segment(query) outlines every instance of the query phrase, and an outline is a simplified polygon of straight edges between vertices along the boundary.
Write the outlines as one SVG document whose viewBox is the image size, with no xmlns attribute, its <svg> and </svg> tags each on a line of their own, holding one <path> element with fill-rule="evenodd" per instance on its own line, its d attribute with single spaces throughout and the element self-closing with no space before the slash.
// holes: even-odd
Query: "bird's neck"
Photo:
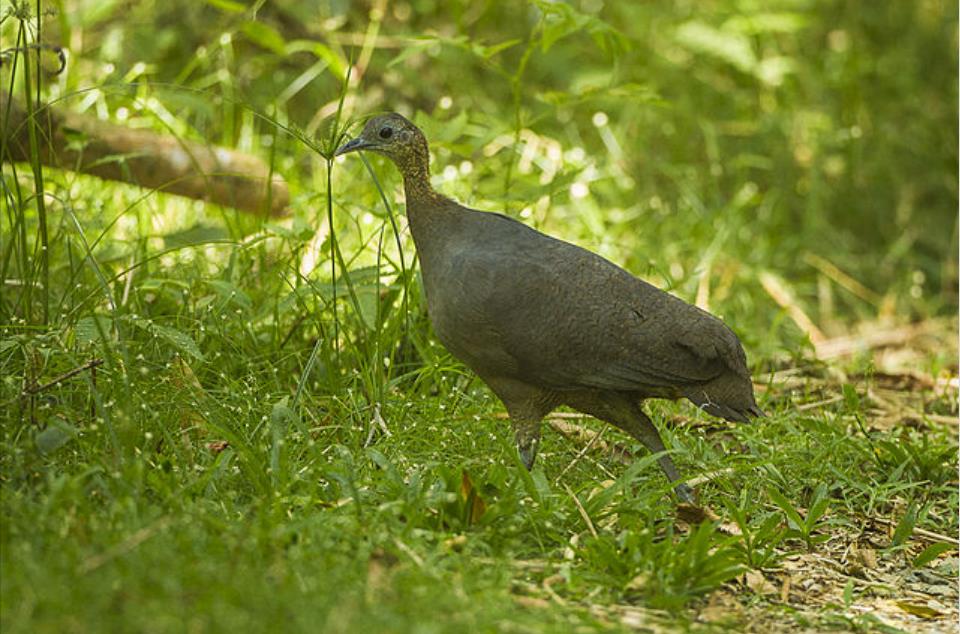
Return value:
<svg viewBox="0 0 960 634">
<path fill-rule="evenodd" d="M 434 234 L 443 235 L 442 225 L 449 219 L 452 210 L 455 206 L 450 199 L 437 192 L 431 185 L 428 170 L 425 168 L 421 170 L 403 170 L 403 176 L 407 217 L 414 240 L 420 251 L 428 243 L 433 242 L 430 236 Z"/>
<path fill-rule="evenodd" d="M 412 166 L 402 171 L 406 201 L 408 205 L 415 201 L 429 202 L 441 196 L 433 188 L 430 181 L 429 169 L 425 166 L 421 167 L 417 166 Z"/>
</svg>

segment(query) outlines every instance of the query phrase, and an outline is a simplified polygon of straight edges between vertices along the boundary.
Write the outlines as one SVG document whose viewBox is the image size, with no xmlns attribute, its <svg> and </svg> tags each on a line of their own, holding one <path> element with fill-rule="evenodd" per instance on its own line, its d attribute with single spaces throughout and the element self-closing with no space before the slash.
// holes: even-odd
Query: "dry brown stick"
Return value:
<svg viewBox="0 0 960 634">
<path fill-rule="evenodd" d="M 578 453 L 574 458 L 561 472 L 554 481 L 559 482 L 563 477 L 600 439 L 607 427 L 603 427 L 600 432 L 595 434 L 583 448 Z"/>
<path fill-rule="evenodd" d="M 547 420 L 551 427 L 566 438 L 578 442 L 589 442 L 599 433 L 576 424 L 554 419 L 552 415 Z M 604 452 L 609 453 L 611 456 L 622 464 L 630 464 L 632 456 L 628 449 L 616 443 L 608 443 L 602 440 L 597 440 L 597 448 Z M 607 473 L 601 463 L 595 463 Z"/>
<path fill-rule="evenodd" d="M 911 324 L 891 329 L 875 330 L 861 334 L 850 335 L 814 342 L 817 356 L 822 360 L 827 360 L 855 353 L 860 350 L 887 347 L 905 343 L 916 337 L 933 332 L 945 325 L 941 320 L 932 319 L 915 324 Z"/>
<path fill-rule="evenodd" d="M 958 538 L 944 535 L 918 527 L 914 527 L 912 533 L 929 541 L 945 543 L 958 546 Z M 879 517 L 875 517 L 871 520 L 890 526 L 896 526 L 898 523 L 886 518 Z"/>
<path fill-rule="evenodd" d="M 798 411 L 804 411 L 814 409 L 816 409 L 844 400 L 844 396 L 839 395 L 811 403 L 807 403 L 794 407 Z"/>
<path fill-rule="evenodd" d="M 471 560 L 484 565 L 497 565 L 505 563 L 512 567 L 533 572 L 543 572 L 552 568 L 557 565 L 557 562 L 550 560 L 534 560 L 512 559 L 503 560 L 486 557 L 472 557 Z"/>
<path fill-rule="evenodd" d="M 564 488 L 573 501 L 591 534 L 594 538 L 598 538 L 598 534 L 591 519 L 577 497 L 568 485 L 564 484 Z"/>
<path fill-rule="evenodd" d="M 808 315 L 803 310 L 784 281 L 769 271 L 763 271 L 760 275 L 760 283 L 767 292 L 780 307 L 784 309 L 793 321 L 810 339 L 815 346 L 827 338 Z"/>
<path fill-rule="evenodd" d="M 239 151 L 183 139 L 143 129 L 134 129 L 109 123 L 90 116 L 42 105 L 34 114 L 41 143 L 39 158 L 44 165 L 79 172 L 206 201 L 246 211 L 282 216 L 290 200 L 286 182 L 259 157 Z M 30 161 L 27 113 L 14 102 L 10 109 L 10 117 L 0 132 L 9 156 L 3 156 L 2 160 Z M 0 93 L 0 112 L 6 112 L 7 97 Z M 78 145 L 75 141 L 78 137 L 83 142 Z"/>
<path fill-rule="evenodd" d="M 761 284 L 774 301 L 784 309 L 788 315 L 816 346 L 827 339 L 823 332 L 816 326 L 812 320 L 802 309 L 796 300 L 793 293 L 782 279 L 768 271 L 762 271 L 759 276 Z"/>
<path fill-rule="evenodd" d="M 100 567 L 111 560 L 130 552 L 172 523 L 172 517 L 162 517 L 152 524 L 137 531 L 121 542 L 110 547 L 99 554 L 88 558 L 78 569 L 78 574 L 86 574 Z"/>
<path fill-rule="evenodd" d="M 35 395 L 77 375 L 86 370 L 95 368 L 104 363 L 103 359 L 91 359 L 91 360 L 69 371 L 42 385 L 28 388 L 22 393 L 22 397 Z"/>
<path fill-rule="evenodd" d="M 811 265 L 840 286 L 858 297 L 871 304 L 878 305 L 882 302 L 882 296 L 868 288 L 828 260 L 811 252 L 806 252 L 803 257 L 805 262 Z"/>
<path fill-rule="evenodd" d="M 950 416 L 933 414 L 914 412 L 910 411 L 920 418 L 925 418 L 933 422 L 952 425 L 960 425 L 960 419 L 956 416 Z"/>
<path fill-rule="evenodd" d="M 687 483 L 690 487 L 695 488 L 706 482 L 708 482 L 718 477 L 731 474 L 736 470 L 732 467 L 730 467 L 704 473 L 688 480 Z"/>
</svg>

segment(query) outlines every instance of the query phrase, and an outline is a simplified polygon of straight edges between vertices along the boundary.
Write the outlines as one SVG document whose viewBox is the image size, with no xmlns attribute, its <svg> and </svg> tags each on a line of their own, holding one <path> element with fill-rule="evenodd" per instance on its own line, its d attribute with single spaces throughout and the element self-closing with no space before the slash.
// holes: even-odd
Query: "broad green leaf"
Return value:
<svg viewBox="0 0 960 634">
<path fill-rule="evenodd" d="M 744 72 L 752 74 L 757 66 L 757 60 L 750 41 L 745 35 L 723 31 L 704 23 L 697 21 L 690 21 L 680 25 L 675 34 L 675 38 L 678 43 L 691 50 L 710 56 L 727 63 Z"/>
<path fill-rule="evenodd" d="M 768 488 L 767 491 L 770 498 L 785 514 L 792 528 L 798 530 L 802 530 L 804 526 L 804 521 L 798 512 L 789 500 L 779 492 L 772 488 Z"/>
<path fill-rule="evenodd" d="M 204 357 L 197 344 L 191 336 L 181 331 L 174 328 L 155 324 L 147 320 L 137 319 L 131 321 L 136 326 L 151 333 L 156 336 L 165 340 L 179 351 L 202 361 Z"/>
<path fill-rule="evenodd" d="M 911 565 L 915 568 L 920 568 L 935 560 L 941 555 L 952 550 L 956 550 L 958 547 L 957 543 L 935 543 L 924 549 L 916 558 Z"/>
<path fill-rule="evenodd" d="M 911 504 L 907 509 L 895 529 L 892 541 L 892 546 L 901 546 L 910 538 L 913 533 L 917 519 L 917 511 L 916 504 Z"/>
<path fill-rule="evenodd" d="M 230 237 L 224 227 L 211 225 L 196 224 L 190 228 L 173 232 L 163 236 L 164 248 L 173 248 L 219 241 Z"/>
<path fill-rule="evenodd" d="M 781 12 L 777 13 L 760 13 L 736 16 L 725 21 L 722 28 L 726 31 L 732 31 L 749 35 L 758 35 L 766 33 L 794 33 L 806 27 L 809 23 L 807 17 L 798 13 Z"/>
<path fill-rule="evenodd" d="M 79 319 L 74 327 L 74 333 L 77 344 L 82 345 L 92 344 L 100 341 L 103 335 L 107 335 L 111 332 L 112 326 L 112 322 L 110 317 L 102 315 L 93 315 Z"/>
<path fill-rule="evenodd" d="M 845 382 L 842 387 L 843 394 L 845 405 L 850 412 L 858 412 L 860 409 L 860 398 L 854 386 Z"/>
<path fill-rule="evenodd" d="M 271 473 L 275 483 L 280 475 L 280 460 L 283 444 L 287 429 L 295 419 L 295 414 L 288 404 L 290 398 L 285 396 L 279 401 L 273 405 L 271 413 L 271 434 L 272 440 L 270 458 Z"/>
<path fill-rule="evenodd" d="M 827 510 L 830 501 L 827 495 L 827 488 L 825 484 L 820 484 L 816 490 L 813 501 L 805 519 L 804 526 L 807 534 L 815 527 L 817 523 Z"/>
<path fill-rule="evenodd" d="M 285 48 L 286 43 L 282 36 L 274 29 L 270 26 L 262 22 L 256 21 L 249 21 L 244 23 L 240 30 L 253 42 L 263 48 L 282 56 L 286 53 Z"/>
<path fill-rule="evenodd" d="M 226 280 L 207 280 L 207 282 L 223 299 L 237 303 L 243 308 L 248 309 L 252 307 L 253 303 L 251 299 L 247 293 Z"/>
<path fill-rule="evenodd" d="M 226 12 L 235 13 L 244 13 L 248 8 L 242 3 L 231 0 L 206 0 L 208 5 Z"/>
</svg>

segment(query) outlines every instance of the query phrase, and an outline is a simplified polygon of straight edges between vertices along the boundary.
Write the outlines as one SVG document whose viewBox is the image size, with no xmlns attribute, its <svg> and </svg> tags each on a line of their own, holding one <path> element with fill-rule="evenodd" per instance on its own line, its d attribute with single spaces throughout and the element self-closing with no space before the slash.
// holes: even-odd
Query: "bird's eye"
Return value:
<svg viewBox="0 0 960 634">
<path fill-rule="evenodd" d="M 390 139 L 393 133 L 393 129 L 389 127 L 385 127 L 379 130 L 379 137 L 383 139 Z"/>
</svg>

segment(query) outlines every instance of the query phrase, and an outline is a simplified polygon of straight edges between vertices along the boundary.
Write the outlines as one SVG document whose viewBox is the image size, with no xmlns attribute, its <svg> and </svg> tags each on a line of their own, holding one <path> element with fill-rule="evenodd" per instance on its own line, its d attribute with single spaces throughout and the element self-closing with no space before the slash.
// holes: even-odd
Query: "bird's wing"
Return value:
<svg viewBox="0 0 960 634">
<path fill-rule="evenodd" d="M 738 375 L 746 372 L 745 358 L 736 336 L 719 319 L 638 279 L 604 259 L 579 247 L 548 238 L 548 242 L 537 240 L 534 247 L 519 253 L 494 253 L 485 265 L 502 279 L 509 292 L 492 293 L 484 315 L 501 335 L 501 344 L 527 379 L 559 389 L 593 388 L 637 391 L 644 388 L 677 388 L 709 381 L 732 368 Z"/>
<path fill-rule="evenodd" d="M 570 350 L 583 361 L 570 378 L 583 386 L 605 389 L 635 390 L 645 387 L 663 388 L 670 387 L 675 388 L 707 382 L 729 370 L 730 338 L 734 335 L 720 323 L 708 315 L 694 313 L 689 305 L 678 301 L 666 315 L 652 315 L 641 321 L 628 315 L 615 322 L 612 318 L 606 325 L 611 335 L 597 341 L 591 350 Z"/>
</svg>

